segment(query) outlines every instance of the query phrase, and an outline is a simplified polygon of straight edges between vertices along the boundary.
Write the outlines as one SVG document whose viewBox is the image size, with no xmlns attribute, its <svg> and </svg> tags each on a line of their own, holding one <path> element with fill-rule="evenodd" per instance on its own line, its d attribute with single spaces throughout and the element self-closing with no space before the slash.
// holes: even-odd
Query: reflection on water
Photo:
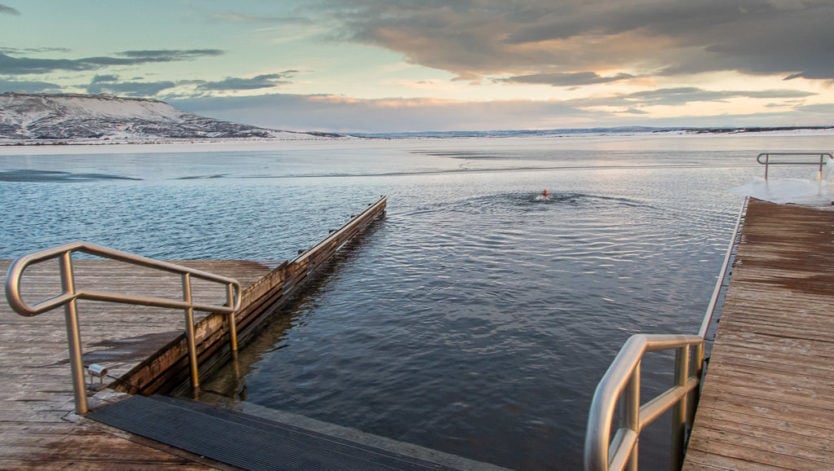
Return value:
<svg viewBox="0 0 834 471">
<path fill-rule="evenodd" d="M 137 180 L 90 179 L 86 181 L 2 181 L 0 200 L 6 212 L 0 238 L 0 257 L 8 258 L 77 238 L 159 258 L 238 258 L 264 261 L 288 259 L 325 236 L 383 193 L 389 195 L 388 216 L 340 259 L 318 285 L 240 354 L 238 369 L 204 380 L 204 388 L 229 398 L 283 410 L 476 459 L 521 469 L 579 469 L 589 402 L 593 389 L 624 340 L 634 332 L 696 332 L 713 287 L 741 198 L 726 191 L 760 172 L 753 160 L 757 151 L 817 147 L 818 141 L 760 137 L 751 140 L 717 137 L 652 139 L 619 137 L 576 139 L 475 139 L 291 143 L 271 151 L 102 155 L 0 156 L 0 173 L 48 171 L 118 176 Z M 652 449 L 665 432 L 660 430 L 641 441 L 641 457 L 660 462 L 663 454 Z M 646 390 L 656 389 L 672 376 L 647 373 Z M 548 200 L 536 199 L 544 187 L 552 192 Z"/>
</svg>

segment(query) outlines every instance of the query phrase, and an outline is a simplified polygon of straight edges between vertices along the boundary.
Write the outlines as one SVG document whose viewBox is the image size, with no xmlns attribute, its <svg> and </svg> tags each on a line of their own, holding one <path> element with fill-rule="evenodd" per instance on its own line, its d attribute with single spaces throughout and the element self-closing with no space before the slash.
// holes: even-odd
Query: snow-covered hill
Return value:
<svg viewBox="0 0 834 471">
<path fill-rule="evenodd" d="M 36 94 L 2 93 L 0 97 L 0 144 L 124 143 L 176 142 L 186 140 L 233 139 L 317 139 L 333 136 L 317 133 L 305 133 L 274 130 L 227 122 L 179 111 L 167 103 L 155 100 L 117 97 L 102 95 L 80 95 L 64 94 L 56 95 Z"/>
</svg>

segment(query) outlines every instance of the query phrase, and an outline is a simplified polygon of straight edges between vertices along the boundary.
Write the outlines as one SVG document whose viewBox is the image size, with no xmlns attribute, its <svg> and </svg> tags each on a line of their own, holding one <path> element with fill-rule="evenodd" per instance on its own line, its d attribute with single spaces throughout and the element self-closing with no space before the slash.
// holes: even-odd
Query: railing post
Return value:
<svg viewBox="0 0 834 471">
<path fill-rule="evenodd" d="M 700 391 L 703 386 L 704 374 L 705 340 L 696 345 L 695 350 L 695 365 L 694 363 L 695 370 L 694 374 L 699 382 L 698 387 L 694 388 L 688 396 L 689 396 L 687 415 L 687 425 L 690 431 L 693 428 L 696 409 L 700 399 Z"/>
<path fill-rule="evenodd" d="M 818 180 L 820 183 L 823 179 L 823 173 L 824 155 L 822 152 L 819 157 L 820 157 L 819 161 Z"/>
<path fill-rule="evenodd" d="M 227 316 L 229 326 L 231 350 L 235 353 L 238 349 L 236 325 L 236 312 L 232 311 Z M 227 303 L 230 309 L 235 307 L 234 298 L 234 289 L 232 284 L 227 284 Z"/>
<path fill-rule="evenodd" d="M 194 317 L 192 303 L 192 296 L 191 275 L 187 273 L 182 274 L 183 286 L 183 299 L 188 305 L 185 309 L 186 334 L 191 377 L 192 388 L 196 391 L 199 387 L 199 375 L 194 323 Z"/>
<path fill-rule="evenodd" d="M 768 179 L 769 158 L 769 154 L 765 154 L 765 173 L 764 178 L 766 182 Z"/>
<path fill-rule="evenodd" d="M 88 406 L 86 394 L 86 387 L 81 348 L 80 332 L 77 311 L 77 302 L 75 298 L 65 304 L 65 321 L 67 333 L 69 354 L 76 407 L 76 414 L 85 415 L 88 411 Z M 60 263 L 62 287 L 64 292 L 75 296 L 74 276 L 72 266 L 71 251 L 66 251 L 61 256 Z"/>
<path fill-rule="evenodd" d="M 673 407 L 672 420 L 672 444 L 671 469 L 676 470 L 680 470 L 683 462 L 684 448 L 684 442 L 686 437 L 688 393 L 680 399 Z M 685 387 L 687 383 L 689 375 L 689 345 L 686 345 L 676 350 L 675 367 L 675 385 L 679 387 Z"/>
<path fill-rule="evenodd" d="M 625 417 L 626 427 L 638 434 L 637 441 L 629 456 L 625 469 L 629 471 L 637 471 L 639 460 L 639 442 L 640 424 L 639 420 L 640 410 L 640 374 L 641 364 L 639 361 L 634 370 L 627 386 L 624 392 L 625 410 Z"/>
</svg>

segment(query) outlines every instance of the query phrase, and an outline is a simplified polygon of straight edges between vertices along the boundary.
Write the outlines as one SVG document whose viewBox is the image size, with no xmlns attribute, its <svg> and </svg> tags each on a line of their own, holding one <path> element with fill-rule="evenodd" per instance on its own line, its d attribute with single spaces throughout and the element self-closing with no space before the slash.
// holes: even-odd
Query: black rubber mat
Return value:
<svg viewBox="0 0 834 471">
<path fill-rule="evenodd" d="M 90 413 L 87 417 L 102 423 L 243 469 L 260 470 L 439 470 L 450 469 L 443 466 L 296 427 L 192 401 L 159 396 L 146 397 L 137 395 Z"/>
</svg>

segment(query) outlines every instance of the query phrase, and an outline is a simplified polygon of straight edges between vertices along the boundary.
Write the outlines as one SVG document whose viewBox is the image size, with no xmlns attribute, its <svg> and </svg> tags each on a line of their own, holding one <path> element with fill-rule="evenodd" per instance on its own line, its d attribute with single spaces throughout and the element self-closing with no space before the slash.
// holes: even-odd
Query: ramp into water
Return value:
<svg viewBox="0 0 834 471">
<path fill-rule="evenodd" d="M 287 423 L 278 422 L 193 401 L 160 396 L 134 396 L 93 412 L 89 417 L 102 423 L 244 469 L 257 470 L 405 470 L 487 469 L 493 466 L 455 457 L 458 465 L 453 468 L 411 456 L 303 428 Z"/>
<path fill-rule="evenodd" d="M 801 469 L 814 470 L 834 468 L 834 322 L 834 210 L 775 204 L 751 199 L 734 268 L 685 459 L 684 469 Z"/>
</svg>

